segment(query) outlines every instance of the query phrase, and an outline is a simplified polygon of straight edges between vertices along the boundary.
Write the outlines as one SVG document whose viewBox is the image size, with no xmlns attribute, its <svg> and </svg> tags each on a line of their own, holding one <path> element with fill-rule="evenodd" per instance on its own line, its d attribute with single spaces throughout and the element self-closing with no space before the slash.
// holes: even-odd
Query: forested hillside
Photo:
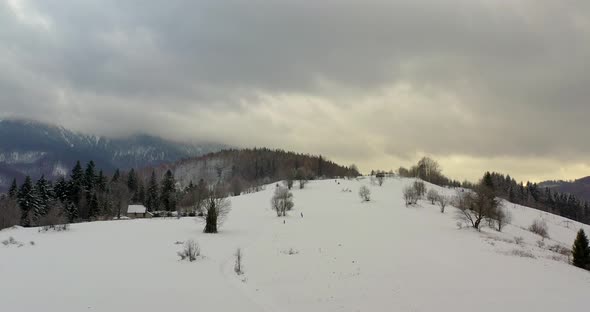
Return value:
<svg viewBox="0 0 590 312">
<path fill-rule="evenodd" d="M 259 191 L 262 185 L 281 180 L 288 180 L 291 188 L 294 180 L 299 181 L 299 188 L 303 188 L 306 181 L 321 178 L 346 177 L 359 175 L 356 166 L 344 167 L 322 157 L 277 150 L 261 149 L 233 150 L 223 151 L 154 168 L 148 167 L 140 170 L 132 169 L 128 171 L 117 170 L 111 175 L 107 175 L 91 161 L 84 165 L 78 161 L 67 176 L 58 178 L 54 183 L 43 176 L 36 181 L 28 175 L 20 185 L 14 178 L 7 194 L 0 197 L 0 229 L 14 225 L 31 226 L 42 226 L 90 220 L 100 220 L 124 217 L 129 204 L 144 204 L 150 212 L 160 211 L 167 214 L 174 212 L 189 215 L 194 215 L 200 212 L 202 201 L 210 195 L 213 188 L 225 196 Z"/>
</svg>

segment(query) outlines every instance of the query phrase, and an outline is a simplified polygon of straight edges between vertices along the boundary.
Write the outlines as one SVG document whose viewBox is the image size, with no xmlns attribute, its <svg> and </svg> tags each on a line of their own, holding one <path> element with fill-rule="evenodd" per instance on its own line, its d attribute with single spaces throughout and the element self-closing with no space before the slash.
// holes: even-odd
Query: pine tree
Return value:
<svg viewBox="0 0 590 312">
<path fill-rule="evenodd" d="M 95 184 L 97 189 L 101 192 L 105 192 L 107 187 L 107 179 L 104 175 L 103 171 L 101 169 L 96 177 Z"/>
<path fill-rule="evenodd" d="M 71 180 L 81 184 L 84 179 L 84 173 L 81 166 L 80 161 L 77 161 L 75 166 L 72 170 L 71 175 Z"/>
<path fill-rule="evenodd" d="M 138 181 L 137 176 L 134 169 L 131 169 L 129 173 L 128 172 L 127 186 L 129 190 L 132 195 L 131 202 L 133 203 L 137 203 L 138 201 Z"/>
<path fill-rule="evenodd" d="M 175 180 L 172 173 L 169 169 L 165 175 L 163 179 L 162 184 L 160 199 L 163 206 L 164 210 L 168 211 L 172 211 L 176 210 L 176 201 L 175 184 Z"/>
<path fill-rule="evenodd" d="M 319 156 L 318 163 L 318 168 L 317 173 L 318 177 L 322 177 L 324 173 L 323 174 L 323 169 L 324 161 L 322 156 Z"/>
<path fill-rule="evenodd" d="M 90 219 L 94 219 L 98 216 L 100 212 L 99 205 L 98 197 L 97 197 L 96 193 L 93 193 L 91 198 L 89 202 L 89 217 Z"/>
<path fill-rule="evenodd" d="M 49 205 L 52 198 L 54 197 L 53 190 L 49 181 L 43 176 L 36 182 L 35 189 L 39 203 L 38 211 L 34 213 L 37 221 L 39 217 L 46 215 L 49 209 Z"/>
<path fill-rule="evenodd" d="M 142 184 L 140 180 L 139 184 L 139 188 L 137 194 L 137 202 L 143 204 L 145 203 L 146 196 L 146 192 L 143 182 Z"/>
<path fill-rule="evenodd" d="M 55 184 L 54 191 L 55 198 L 63 202 L 66 202 L 68 198 L 68 183 L 66 182 L 64 177 L 63 176 L 58 178 Z"/>
<path fill-rule="evenodd" d="M 584 230 L 580 229 L 574 242 L 572 250 L 573 261 L 573 265 L 582 268 L 586 269 L 590 269 L 590 248 L 588 239 L 584 232 Z"/>
<path fill-rule="evenodd" d="M 76 205 L 75 205 L 71 202 L 67 202 L 65 205 L 65 211 L 68 222 L 69 223 L 73 223 L 78 217 L 78 209 Z"/>
<path fill-rule="evenodd" d="M 18 187 L 17 183 L 16 178 L 14 178 L 8 192 L 9 197 L 13 199 L 17 197 L 18 193 Z"/>
<path fill-rule="evenodd" d="M 146 197 L 146 208 L 150 211 L 154 211 L 159 209 L 159 195 L 158 197 L 159 189 L 158 184 L 156 178 L 155 172 L 153 171 L 148 185 Z"/>
<path fill-rule="evenodd" d="M 77 162 L 71 173 L 71 179 L 69 182 L 68 192 L 68 196 L 69 200 L 77 206 L 80 201 L 81 192 L 83 191 L 84 187 L 84 183 L 85 179 L 84 174 L 79 160 Z"/>
<path fill-rule="evenodd" d="M 482 180 L 483 185 L 491 189 L 492 190 L 494 190 L 494 185 L 491 173 L 490 172 L 486 172 L 484 175 L 483 182 Z"/>
<path fill-rule="evenodd" d="M 92 160 L 88 162 L 84 176 L 84 186 L 87 192 L 90 192 L 94 187 L 96 180 L 95 168 L 95 164 Z"/>
<path fill-rule="evenodd" d="M 116 170 L 111 180 L 111 182 L 118 182 L 120 178 L 120 173 L 119 169 L 116 169 Z"/>
<path fill-rule="evenodd" d="M 104 193 L 101 197 L 100 206 L 101 211 L 101 215 L 109 217 L 112 217 L 113 213 L 113 206 L 112 197 L 110 192 L 110 188 L 107 187 Z"/>
<path fill-rule="evenodd" d="M 39 209 L 38 198 L 36 197 L 35 190 L 31 179 L 28 175 L 20 189 L 17 197 L 19 205 L 21 209 L 21 226 L 30 226 L 31 224 L 30 214 L 33 213 Z"/>
</svg>

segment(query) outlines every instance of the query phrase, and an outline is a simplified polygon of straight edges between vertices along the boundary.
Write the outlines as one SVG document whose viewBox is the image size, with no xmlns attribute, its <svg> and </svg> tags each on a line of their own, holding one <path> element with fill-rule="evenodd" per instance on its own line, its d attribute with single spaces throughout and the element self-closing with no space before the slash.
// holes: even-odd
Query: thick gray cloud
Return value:
<svg viewBox="0 0 590 312">
<path fill-rule="evenodd" d="M 119 135 L 142 131 L 173 138 L 217 140 L 242 146 L 265 145 L 327 154 L 335 160 L 359 163 L 364 168 L 405 166 L 424 153 L 439 158 L 450 175 L 473 178 L 484 170 L 508 170 L 524 179 L 569 178 L 590 174 L 588 157 L 590 144 L 586 144 L 587 118 L 590 114 L 590 4 L 586 1 L 491 0 L 365 1 L 230 1 L 208 0 L 195 1 L 37 0 L 7 0 L 0 5 L 0 109 L 4 115 L 37 118 L 85 131 Z"/>
</svg>

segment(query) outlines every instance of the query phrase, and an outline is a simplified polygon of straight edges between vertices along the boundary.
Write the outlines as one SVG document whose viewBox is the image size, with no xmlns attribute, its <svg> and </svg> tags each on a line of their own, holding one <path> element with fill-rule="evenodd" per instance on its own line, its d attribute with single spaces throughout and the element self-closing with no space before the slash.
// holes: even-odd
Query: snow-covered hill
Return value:
<svg viewBox="0 0 590 312">
<path fill-rule="evenodd" d="M 590 288 L 590 273 L 569 265 L 566 257 L 549 249 L 556 245 L 570 247 L 580 226 L 590 231 L 589 227 L 528 208 L 507 204 L 514 222 L 501 233 L 487 228 L 480 233 L 457 225 L 454 208 L 448 207 L 445 215 L 424 200 L 416 207 L 405 207 L 401 196 L 402 188 L 413 180 L 390 178 L 382 187 L 371 185 L 368 179 L 313 181 L 303 190 L 294 190 L 295 208 L 287 218 L 278 218 L 269 208 L 274 186 L 270 185 L 262 192 L 232 198 L 233 209 L 220 234 L 202 234 L 203 226 L 193 218 L 94 222 L 74 225 L 66 232 L 38 233 L 37 229 L 11 229 L 0 231 L 0 241 L 13 237 L 24 245 L 0 245 L 0 305 L 3 311 L 237 311 L 552 311 L 587 311 Z M 182 248 L 174 243 L 191 238 L 199 242 L 204 258 L 192 263 L 179 261 L 176 252 Z M 538 217 L 547 221 L 551 238 L 545 240 L 525 230 Z M 233 255 L 237 247 L 243 248 L 245 274 L 239 277 L 233 273 Z M 373 201 L 362 204 L 357 193 L 361 184 L 371 187 Z M 456 191 L 428 185 L 450 195 Z"/>
</svg>

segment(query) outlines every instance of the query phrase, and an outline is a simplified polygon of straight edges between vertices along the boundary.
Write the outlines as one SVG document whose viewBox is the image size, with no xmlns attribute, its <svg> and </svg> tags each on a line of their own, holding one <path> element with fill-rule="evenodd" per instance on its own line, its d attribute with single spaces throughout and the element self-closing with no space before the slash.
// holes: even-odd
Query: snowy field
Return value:
<svg viewBox="0 0 590 312">
<path fill-rule="evenodd" d="M 111 221 L 75 224 L 66 232 L 39 233 L 36 228 L 27 229 L 17 228 L 0 231 L 0 242 L 12 237 L 24 245 L 0 245 L 0 311 L 15 312 L 27 311 L 64 312 L 97 311 L 269 311 L 587 311 L 590 300 L 590 273 L 567 264 L 568 258 L 548 249 L 557 245 L 570 248 L 580 224 L 524 207 L 507 204 L 513 220 L 501 234 L 487 227 L 480 233 L 465 227 L 460 229 L 455 218 L 455 208 L 448 207 L 445 214 L 424 200 L 416 207 L 406 207 L 402 199 L 402 188 L 413 180 L 392 178 L 381 187 L 369 184 L 369 180 L 331 180 L 310 182 L 304 190 L 294 190 L 295 210 L 286 218 L 278 218 L 269 208 L 274 185 L 261 192 L 232 198 L 233 209 L 221 232 L 215 235 L 201 233 L 204 226 L 193 218 Z M 204 257 L 195 262 L 180 262 L 176 253 L 183 247 L 174 243 L 192 238 L 200 244 Z M 548 222 L 550 239 L 543 240 L 526 230 L 532 221 L 540 218 Z M 238 277 L 233 271 L 233 255 L 239 246 L 244 252 L 244 275 Z M 373 201 L 362 204 L 357 193 L 361 185 L 370 186 Z M 428 185 L 448 194 L 455 192 Z"/>
</svg>

